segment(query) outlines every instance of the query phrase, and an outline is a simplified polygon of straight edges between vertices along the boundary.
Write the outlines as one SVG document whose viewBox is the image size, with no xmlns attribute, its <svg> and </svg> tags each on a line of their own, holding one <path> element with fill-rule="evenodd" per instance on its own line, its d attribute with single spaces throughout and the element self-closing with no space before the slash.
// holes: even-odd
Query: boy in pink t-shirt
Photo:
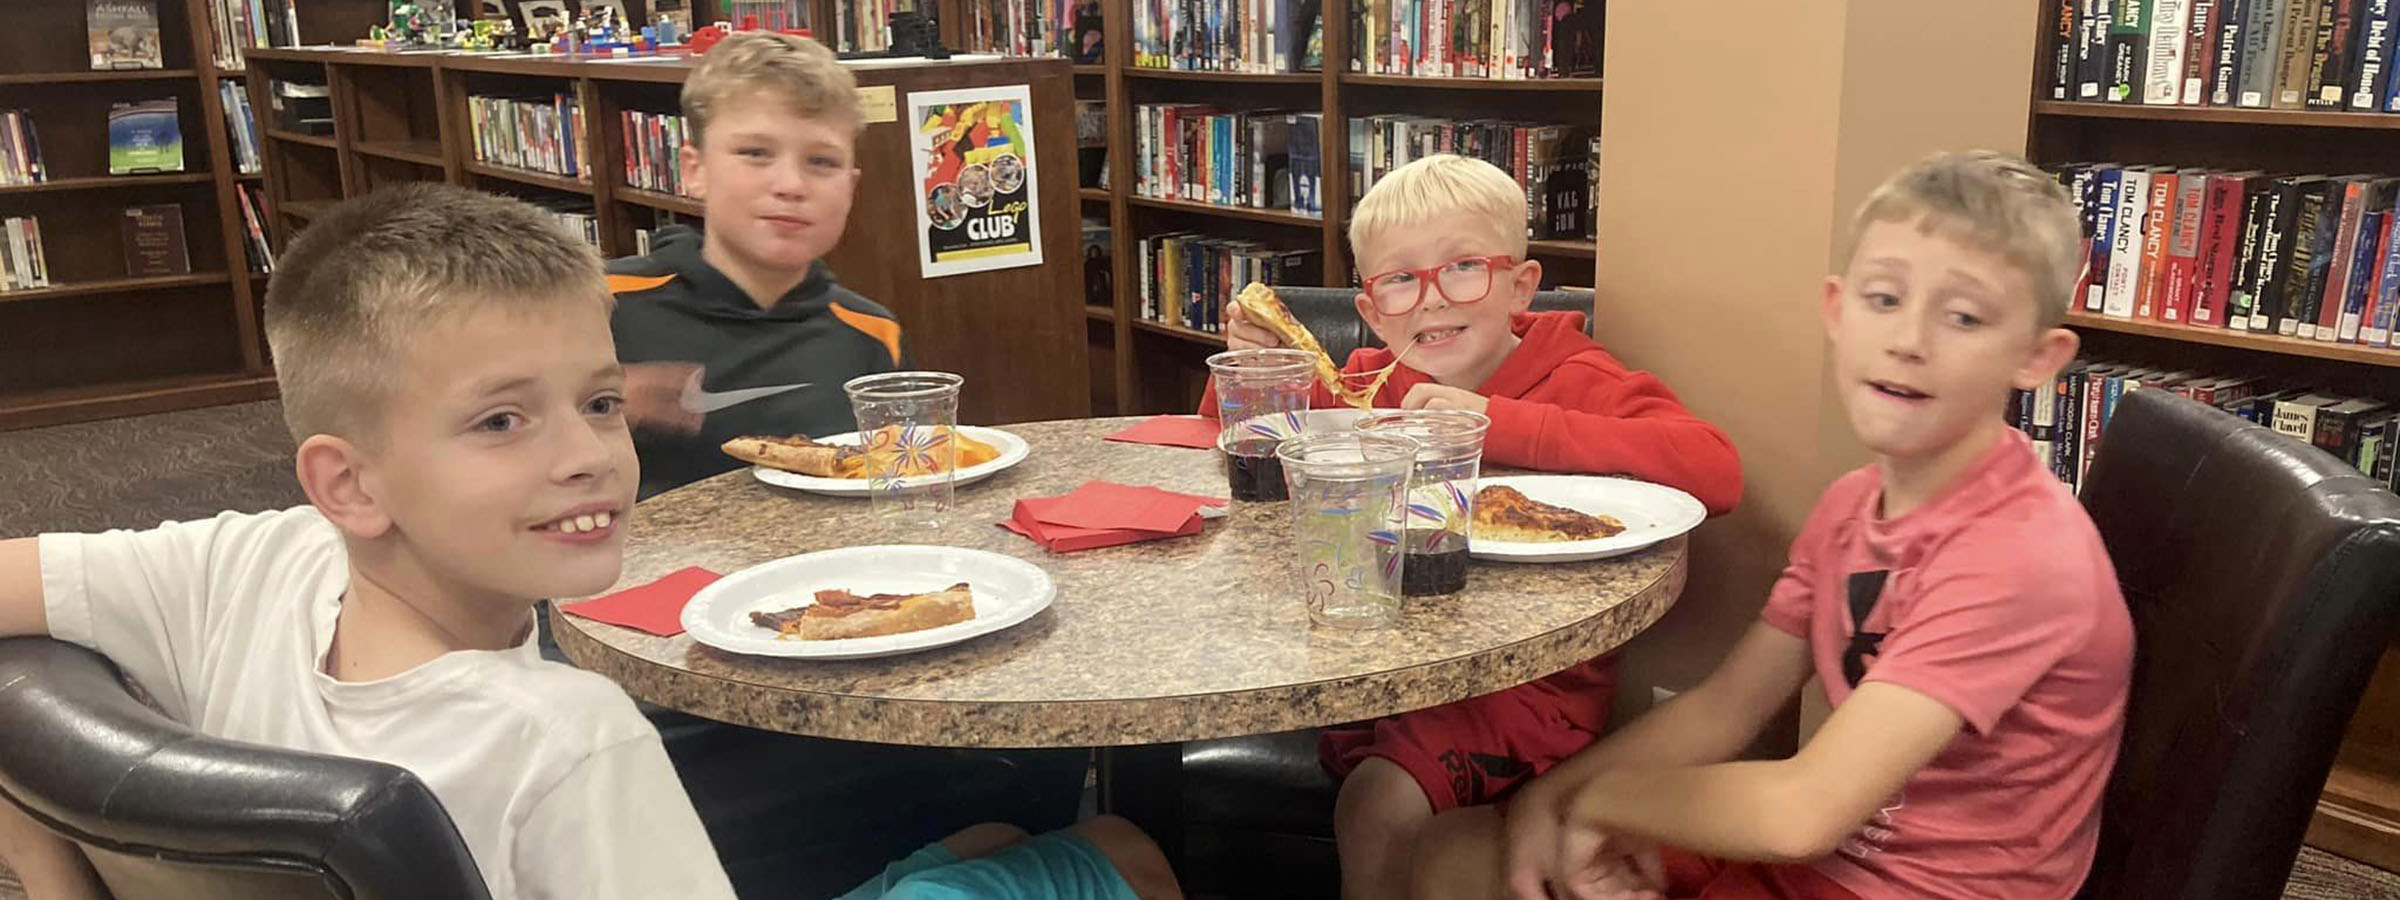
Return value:
<svg viewBox="0 0 2400 900">
<path fill-rule="evenodd" d="M 1823 302 L 1837 393 L 1874 462 L 1837 480 L 1809 516 L 1757 623 L 1706 681 L 1524 787 L 1504 814 L 1481 808 L 1445 814 L 1425 833 L 1413 879 L 1417 897 L 1738 898 L 2061 900 L 2074 896 L 2092 863 L 2102 795 L 2117 753 L 2133 649 L 2133 630 L 2106 551 L 2086 514 L 2000 415 L 2010 391 L 2045 385 L 2076 353 L 2076 335 L 2060 327 L 2078 264 L 2078 224 L 2061 188 L 2039 170 L 1995 153 L 1937 155 L 1893 177 L 1864 203 L 1854 223 L 1847 271 L 1826 279 Z M 1813 674 L 1822 682 L 1834 712 L 1794 757 L 1775 761 L 1732 761 Z"/>
</svg>

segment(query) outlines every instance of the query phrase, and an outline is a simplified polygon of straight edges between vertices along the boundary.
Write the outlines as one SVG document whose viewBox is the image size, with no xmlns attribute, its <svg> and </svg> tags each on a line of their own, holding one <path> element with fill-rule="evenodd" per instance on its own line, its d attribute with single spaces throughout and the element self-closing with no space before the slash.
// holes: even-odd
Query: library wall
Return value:
<svg viewBox="0 0 2400 900">
<path fill-rule="evenodd" d="M 1894 0 L 1753 6 L 1735 15 L 1705 4 L 1618 3 L 1609 8 L 1598 246 L 1598 336 L 1630 365 L 1657 373 L 1694 411 L 1728 430 L 1744 458 L 1746 489 L 1740 509 L 1696 532 L 1690 581 L 1676 609 L 1626 650 L 1619 708 L 1629 714 L 1650 705 L 1653 687 L 1684 690 L 1704 676 L 1752 621 L 1810 505 L 1832 478 L 1864 461 L 1830 387 L 1818 301 L 1853 208 L 1889 171 L 1937 149 L 2023 147 L 2029 99 L 2023 71 L 2032 57 L 2034 1 L 1927 5 Z"/>
</svg>

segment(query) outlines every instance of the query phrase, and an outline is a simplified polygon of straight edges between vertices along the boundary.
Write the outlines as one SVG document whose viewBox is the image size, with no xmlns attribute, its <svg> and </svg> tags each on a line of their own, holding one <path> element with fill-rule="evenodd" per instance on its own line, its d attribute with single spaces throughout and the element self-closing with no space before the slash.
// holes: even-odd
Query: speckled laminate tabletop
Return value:
<svg viewBox="0 0 2400 900">
<path fill-rule="evenodd" d="M 951 523 L 936 533 L 909 532 L 877 522 L 863 498 L 833 498 L 769 487 L 742 470 L 659 495 L 636 508 L 620 587 L 636 585 L 690 564 L 728 573 L 781 557 L 843 546 L 894 543 L 941 544 L 990 550 L 1033 561 L 1053 577 L 1059 592 L 1052 608 L 1012 629 L 951 646 L 898 657 L 842 662 L 759 659 L 562 614 L 557 620 L 559 644 L 578 664 L 616 679 L 634 697 L 702 716 L 782 732 L 873 742 L 960 747 L 1109 746 L 1194 740 L 1344 723 L 1445 703 L 1523 683 L 1614 649 L 1645 629 L 1671 606 L 1686 580 L 1685 538 L 1617 559 L 1548 565 L 1472 564 L 1464 592 L 1409 600 L 1396 627 L 1367 633 L 1311 627 L 1293 576 L 1284 503 L 1239 503 L 1199 535 L 1057 555 L 996 525 L 1021 497 L 1061 494 L 1093 478 L 1224 497 L 1222 466 L 1213 451 L 1107 442 L 1102 437 L 1140 419 L 1118 418 L 1004 425 L 1031 444 L 1030 459 L 983 482 L 959 488 Z"/>
</svg>

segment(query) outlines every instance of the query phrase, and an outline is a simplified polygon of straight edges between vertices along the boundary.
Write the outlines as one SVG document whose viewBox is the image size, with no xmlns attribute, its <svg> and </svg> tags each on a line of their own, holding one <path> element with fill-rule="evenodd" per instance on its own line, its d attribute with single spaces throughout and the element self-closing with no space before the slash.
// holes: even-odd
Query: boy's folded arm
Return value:
<svg viewBox="0 0 2400 900">
<path fill-rule="evenodd" d="M 1730 511 L 1741 497 L 1743 477 L 1738 453 L 1722 429 L 1689 413 L 1653 379 L 1639 375 L 1621 382 L 1624 388 L 1595 398 L 1595 410 L 1571 409 L 1551 403 L 1500 397 L 1491 397 L 1487 411 L 1492 420 L 1486 441 L 1486 460 L 1499 464 L 1551 471 L 1629 475 L 1686 490 L 1700 500 L 1712 516 Z"/>
<path fill-rule="evenodd" d="M 1569 817 L 1608 830 L 1630 833 L 1708 856 L 1737 860 L 1800 862 L 1827 856 L 1881 809 L 1920 770 L 1950 744 L 1964 724 L 1961 716 L 1938 700 L 1896 684 L 1868 683 L 1856 690 L 1797 755 L 1787 760 L 1685 767 L 1612 769 L 1591 779 L 1571 801 Z"/>
<path fill-rule="evenodd" d="M 519 897 L 564 900 L 671 900 L 733 900 L 734 894 L 705 831 L 654 732 L 613 744 L 589 755 L 537 800 L 517 831 L 510 853 Z"/>
<path fill-rule="evenodd" d="M 49 633 L 42 589 L 38 540 L 33 537 L 0 541 L 0 637 L 45 635 Z"/>
</svg>

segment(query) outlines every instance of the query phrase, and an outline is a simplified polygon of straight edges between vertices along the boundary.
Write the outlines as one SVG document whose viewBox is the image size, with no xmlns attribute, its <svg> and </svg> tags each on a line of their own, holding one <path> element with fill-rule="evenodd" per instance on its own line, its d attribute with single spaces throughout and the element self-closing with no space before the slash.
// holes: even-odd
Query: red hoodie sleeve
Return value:
<svg viewBox="0 0 2400 900">
<path fill-rule="evenodd" d="M 1662 382 L 1647 373 L 1589 364 L 1579 357 L 1561 366 L 1527 399 L 1491 396 L 1487 411 L 1492 421 L 1486 440 L 1485 459 L 1491 463 L 1547 471 L 1598 474 L 1624 474 L 1691 492 L 1713 516 L 1730 511 L 1741 497 L 1743 479 L 1738 453 L 1720 428 L 1691 414 Z"/>
</svg>

